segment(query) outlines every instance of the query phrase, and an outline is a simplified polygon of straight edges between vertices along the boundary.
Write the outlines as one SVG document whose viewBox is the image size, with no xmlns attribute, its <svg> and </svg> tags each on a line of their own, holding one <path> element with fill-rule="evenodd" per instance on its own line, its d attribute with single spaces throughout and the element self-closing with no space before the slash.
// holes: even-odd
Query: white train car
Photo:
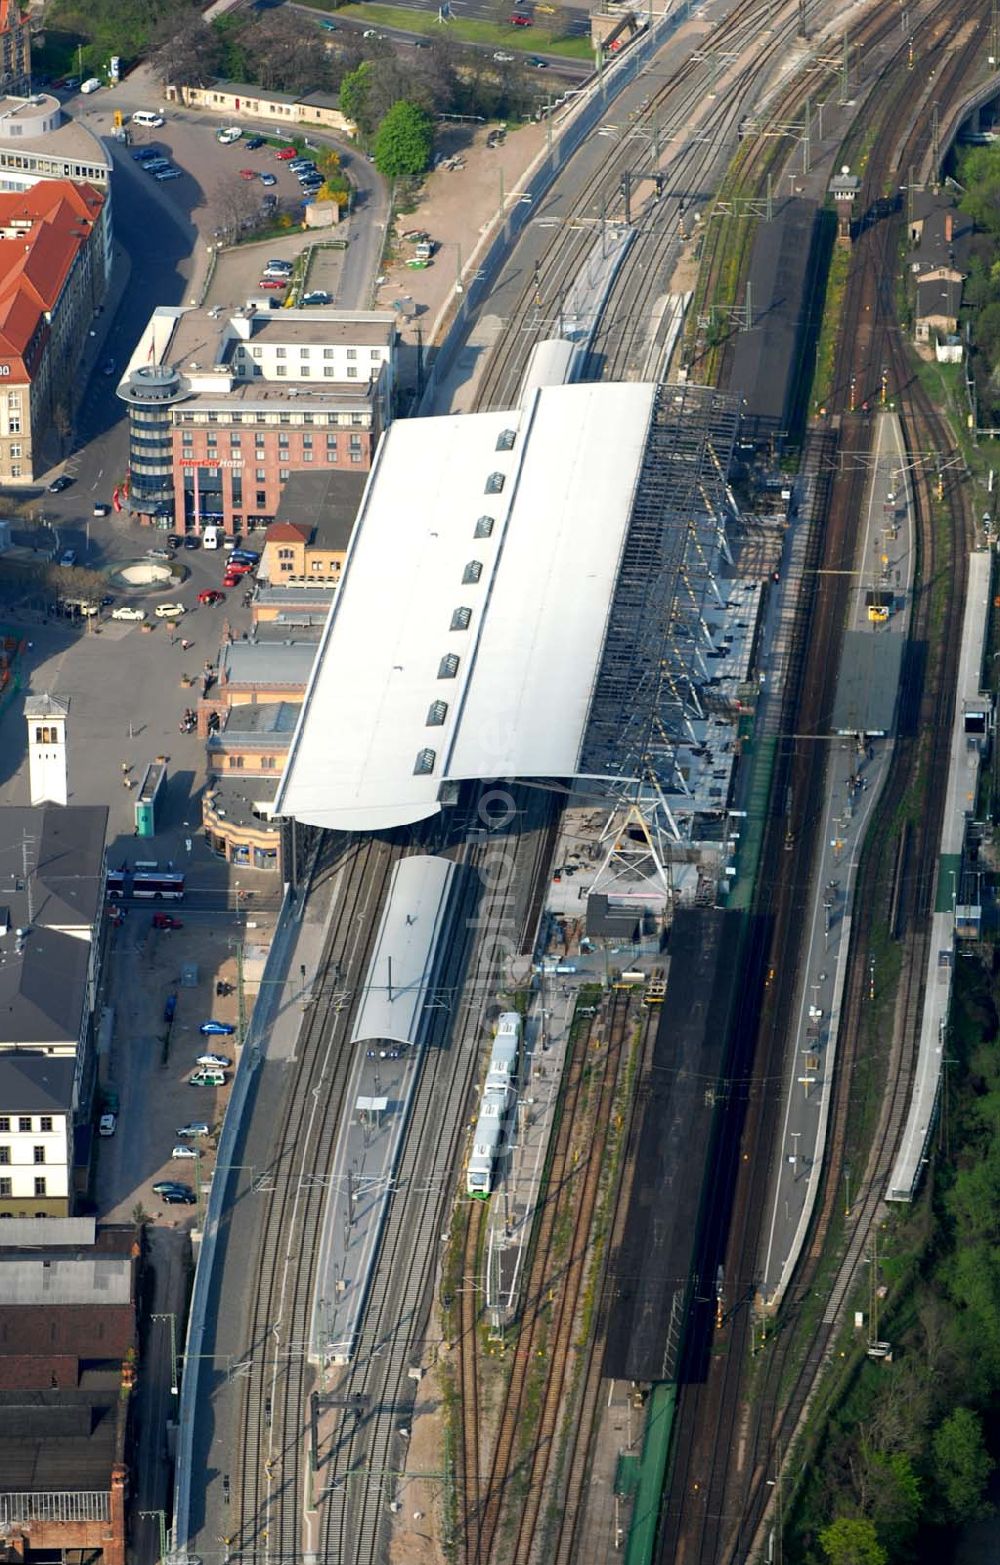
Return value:
<svg viewBox="0 0 1000 1565">
<path fill-rule="evenodd" d="M 511 1012 L 501 1014 L 493 1042 L 485 1086 L 486 1093 L 493 1088 L 507 1089 L 513 1087 L 518 1076 L 522 1036 L 522 1021 L 519 1014 Z"/>
<path fill-rule="evenodd" d="M 496 1163 L 501 1153 L 504 1133 L 505 1101 L 503 1094 L 497 1093 L 485 1097 L 481 1108 L 474 1135 L 467 1173 L 467 1193 L 470 1197 L 487 1200 L 491 1192 Z"/>
<path fill-rule="evenodd" d="M 522 1039 L 522 1020 L 518 1012 L 501 1013 L 492 1044 L 484 1091 L 473 1139 L 473 1144 L 467 1170 L 467 1195 L 485 1201 L 491 1194 L 498 1162 L 503 1150 L 505 1121 L 513 1110 L 517 1099 L 517 1085 Z"/>
</svg>

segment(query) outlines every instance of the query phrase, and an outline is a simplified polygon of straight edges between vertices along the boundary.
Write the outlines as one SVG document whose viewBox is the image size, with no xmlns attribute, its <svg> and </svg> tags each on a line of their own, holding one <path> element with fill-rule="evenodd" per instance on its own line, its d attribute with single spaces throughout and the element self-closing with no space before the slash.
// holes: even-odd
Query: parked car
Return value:
<svg viewBox="0 0 1000 1565">
<path fill-rule="evenodd" d="M 495 51 L 492 57 L 495 63 L 511 63 L 515 60 L 515 56 L 511 53 L 504 51 Z"/>
<path fill-rule="evenodd" d="M 255 151 L 264 145 L 265 138 L 258 135 L 254 135 L 245 140 L 245 146 L 247 150 Z"/>
<path fill-rule="evenodd" d="M 146 146 L 133 151 L 132 155 L 133 159 L 139 162 L 144 163 L 160 156 L 158 149 L 150 146 Z"/>
<path fill-rule="evenodd" d="M 60 567 L 71 567 L 76 564 L 77 556 L 76 551 L 71 548 L 63 551 L 60 557 L 59 562 Z"/>
<path fill-rule="evenodd" d="M 190 550 L 197 550 L 200 546 L 200 538 L 195 534 L 187 534 L 184 539 L 183 544 L 184 548 Z"/>
<path fill-rule="evenodd" d="M 224 1023 L 214 1019 L 209 1019 L 201 1024 L 199 1030 L 202 1035 L 209 1036 L 230 1036 L 235 1034 L 236 1029 L 233 1024 Z"/>
<path fill-rule="evenodd" d="M 258 176 L 262 185 L 269 188 L 277 184 L 277 177 L 268 171 L 262 171 Z"/>
<path fill-rule="evenodd" d="M 234 127 L 222 127 L 216 133 L 216 138 L 219 143 L 225 145 L 233 144 L 242 138 L 243 133 L 242 128 L 233 126 Z"/>
<path fill-rule="evenodd" d="M 279 270 L 284 270 L 290 274 L 292 272 L 294 263 L 286 258 L 268 258 L 266 265 L 266 269 Z"/>
<path fill-rule="evenodd" d="M 188 1079 L 188 1084 L 194 1087 L 221 1087 L 225 1085 L 226 1079 L 224 1072 L 216 1068 L 205 1067 L 197 1069 Z"/>
<path fill-rule="evenodd" d="M 96 502 L 93 507 L 93 515 L 100 518 L 107 517 L 111 512 L 111 505 L 105 502 Z"/>
<path fill-rule="evenodd" d="M 163 182 L 182 177 L 183 171 L 171 166 L 165 169 L 157 171 L 154 177 L 158 182 Z"/>
<path fill-rule="evenodd" d="M 207 1052 L 197 1055 L 195 1063 L 198 1067 L 224 1069 L 232 1068 L 232 1060 L 228 1057 L 215 1052 Z"/>
<path fill-rule="evenodd" d="M 98 1132 L 100 1137 L 110 1137 L 115 1134 L 117 1123 L 117 1115 L 112 1112 L 108 1112 L 101 1115 L 98 1124 Z"/>
<path fill-rule="evenodd" d="M 147 618 L 146 611 L 140 608 L 129 605 L 122 605 L 112 611 L 112 619 L 119 621 L 143 621 Z"/>
<path fill-rule="evenodd" d="M 240 177 L 245 180 L 249 181 L 254 180 L 258 177 L 257 171 L 253 169 L 245 168 L 239 170 Z"/>
<path fill-rule="evenodd" d="M 165 1204 L 196 1204 L 196 1197 L 193 1191 L 187 1187 L 183 1187 L 163 1192 L 162 1198 Z"/>
<path fill-rule="evenodd" d="M 73 479 L 69 476 L 64 474 L 52 482 L 48 487 L 48 492 L 53 493 L 61 493 L 71 486 Z"/>
<path fill-rule="evenodd" d="M 228 569 L 223 578 L 222 584 L 224 588 L 232 589 L 240 585 L 241 577 L 239 573 L 230 572 Z"/>
<path fill-rule="evenodd" d="M 256 567 L 254 562 L 243 560 L 231 554 L 226 567 L 226 574 L 239 578 L 253 572 Z"/>
<path fill-rule="evenodd" d="M 225 602 L 225 593 L 215 589 L 207 589 L 198 593 L 197 601 L 200 604 L 212 606 Z"/>
<path fill-rule="evenodd" d="M 170 160 L 160 155 L 158 155 L 153 158 L 145 161 L 144 166 L 146 171 L 154 174 L 158 171 L 171 167 Z"/>
<path fill-rule="evenodd" d="M 155 1181 L 152 1186 L 153 1193 L 157 1195 L 165 1195 L 169 1192 L 178 1191 L 190 1191 L 190 1187 L 178 1181 L 169 1179 Z"/>
<path fill-rule="evenodd" d="M 173 559 L 173 551 L 162 547 L 153 547 L 146 550 L 146 556 L 151 559 L 168 561 Z"/>
<path fill-rule="evenodd" d="M 193 1160 L 198 1158 L 201 1154 L 199 1149 L 195 1147 L 181 1143 L 174 1146 L 171 1153 L 171 1158 L 177 1160 Z"/>
<path fill-rule="evenodd" d="M 258 286 L 264 290 L 280 290 L 288 286 L 288 278 L 262 277 L 259 281 Z"/>
<path fill-rule="evenodd" d="M 237 544 L 232 551 L 230 558 L 231 561 L 242 561 L 254 565 L 258 563 L 260 559 L 260 553 L 256 551 Z"/>
<path fill-rule="evenodd" d="M 90 94 L 97 90 L 99 90 L 102 84 L 98 78 L 93 77 L 83 81 L 79 89 L 82 94 Z"/>
<path fill-rule="evenodd" d="M 192 1121 L 177 1128 L 176 1133 L 179 1136 L 195 1137 L 206 1136 L 210 1134 L 210 1125 L 206 1122 L 194 1122 Z"/>
<path fill-rule="evenodd" d="M 184 539 L 182 535 L 172 533 L 168 533 L 166 542 L 171 549 L 177 549 L 183 545 Z"/>
<path fill-rule="evenodd" d="M 173 619 L 181 617 L 185 612 L 184 606 L 178 602 L 158 604 L 155 610 L 155 616 L 160 619 Z"/>
<path fill-rule="evenodd" d="M 523 14 L 514 12 L 509 18 L 511 25 L 518 27 L 531 27 L 533 24 L 533 18 Z"/>
<path fill-rule="evenodd" d="M 293 160 L 297 155 L 296 147 L 291 146 L 286 146 L 278 149 L 275 153 L 276 160 L 287 162 Z"/>
<path fill-rule="evenodd" d="M 300 302 L 304 306 L 324 306 L 332 304 L 333 300 L 330 294 L 321 290 L 314 290 L 304 295 Z"/>
<path fill-rule="evenodd" d="M 165 1023 L 169 1023 L 173 1021 L 176 1013 L 177 1001 L 177 994 L 173 992 L 168 995 L 164 1005 L 163 1018 Z"/>
<path fill-rule="evenodd" d="M 183 923 L 172 915 L 165 912 L 155 912 L 152 916 L 152 928 L 160 930 L 178 930 L 183 928 Z M 173 1000 L 176 1004 L 176 996 L 172 996 Z"/>
</svg>

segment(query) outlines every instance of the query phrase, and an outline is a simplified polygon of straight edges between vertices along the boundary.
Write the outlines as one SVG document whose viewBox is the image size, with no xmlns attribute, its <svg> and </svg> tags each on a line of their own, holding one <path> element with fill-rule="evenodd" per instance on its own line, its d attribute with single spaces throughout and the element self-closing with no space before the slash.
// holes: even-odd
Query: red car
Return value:
<svg viewBox="0 0 1000 1565">
<path fill-rule="evenodd" d="M 519 13 L 513 13 L 509 18 L 511 25 L 518 27 L 529 27 L 533 25 L 533 18 L 529 16 Z"/>
<path fill-rule="evenodd" d="M 207 589 L 198 593 L 198 604 L 213 605 L 225 602 L 225 594 L 219 590 L 213 589 Z"/>
<path fill-rule="evenodd" d="M 236 576 L 237 580 L 253 571 L 254 567 L 251 563 L 247 562 L 230 560 L 226 566 L 226 575 Z"/>
<path fill-rule="evenodd" d="M 239 171 L 240 177 L 247 181 L 257 179 L 257 171 L 245 168 Z"/>
<path fill-rule="evenodd" d="M 282 147 L 276 151 L 275 158 L 280 161 L 289 161 L 295 158 L 297 154 L 295 147 Z"/>
<path fill-rule="evenodd" d="M 153 914 L 152 921 L 152 928 L 160 930 L 178 930 L 183 928 L 183 923 L 171 915 L 163 912 L 158 912 Z"/>
<path fill-rule="evenodd" d="M 266 278 L 260 278 L 258 285 L 260 289 L 267 290 L 281 290 L 288 286 L 288 279 Z"/>
<path fill-rule="evenodd" d="M 228 588 L 232 589 L 240 585 L 241 578 L 237 575 L 227 572 L 223 579 L 223 585 Z"/>
</svg>

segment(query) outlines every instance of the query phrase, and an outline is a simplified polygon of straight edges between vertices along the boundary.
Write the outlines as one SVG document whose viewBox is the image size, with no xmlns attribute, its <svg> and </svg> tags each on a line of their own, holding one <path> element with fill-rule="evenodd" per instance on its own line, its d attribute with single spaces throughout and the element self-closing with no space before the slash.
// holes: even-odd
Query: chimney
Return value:
<svg viewBox="0 0 1000 1565">
<path fill-rule="evenodd" d="M 945 242 L 951 246 L 953 239 L 953 215 L 950 211 L 945 214 L 945 227 L 944 232 Z"/>
</svg>

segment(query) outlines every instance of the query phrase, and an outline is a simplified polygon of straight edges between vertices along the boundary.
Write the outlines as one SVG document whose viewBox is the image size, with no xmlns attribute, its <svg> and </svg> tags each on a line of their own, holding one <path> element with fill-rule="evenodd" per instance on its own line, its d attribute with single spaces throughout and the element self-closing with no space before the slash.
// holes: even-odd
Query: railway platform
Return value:
<svg viewBox="0 0 1000 1565">
<path fill-rule="evenodd" d="M 776 1148 L 760 1273 L 760 1294 L 765 1308 L 776 1309 L 788 1286 L 812 1217 L 822 1168 L 850 940 L 854 889 L 861 852 L 889 766 L 900 673 L 909 627 L 914 564 L 912 496 L 900 426 L 896 415 L 880 415 L 854 570 L 855 577 L 829 737 L 817 732 L 809 741 L 829 744 L 823 811 L 822 838 L 805 909 L 806 931 L 788 1047 L 780 1139 Z M 795 832 L 795 799 L 789 801 L 785 846 L 790 853 L 800 851 Z"/>
</svg>

